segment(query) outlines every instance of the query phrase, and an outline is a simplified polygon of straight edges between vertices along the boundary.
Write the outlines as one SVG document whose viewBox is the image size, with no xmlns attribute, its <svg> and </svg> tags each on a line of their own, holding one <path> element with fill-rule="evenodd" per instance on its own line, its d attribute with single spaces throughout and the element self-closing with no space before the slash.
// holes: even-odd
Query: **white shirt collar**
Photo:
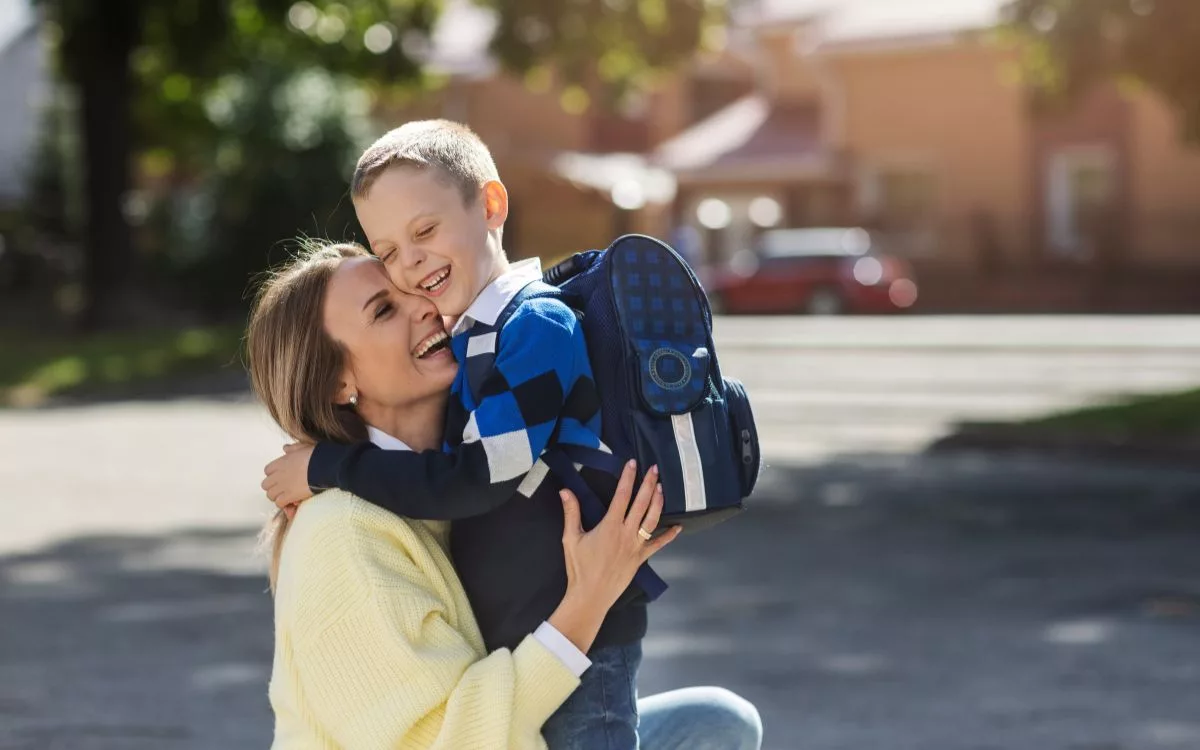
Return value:
<svg viewBox="0 0 1200 750">
<path fill-rule="evenodd" d="M 372 426 L 367 425 L 368 440 L 380 448 L 386 450 L 398 450 L 411 451 L 412 449 L 402 441 Z"/>
<path fill-rule="evenodd" d="M 467 330 L 477 321 L 492 326 L 500 314 L 518 292 L 530 283 L 542 278 L 541 262 L 539 258 L 531 258 L 510 264 L 509 270 L 485 287 L 458 320 L 451 331 L 452 336 L 457 335 Z"/>
</svg>

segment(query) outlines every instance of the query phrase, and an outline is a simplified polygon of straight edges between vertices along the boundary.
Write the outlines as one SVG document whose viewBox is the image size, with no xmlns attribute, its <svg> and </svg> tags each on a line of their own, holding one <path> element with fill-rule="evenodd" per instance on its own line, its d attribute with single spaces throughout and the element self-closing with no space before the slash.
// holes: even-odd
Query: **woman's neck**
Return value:
<svg viewBox="0 0 1200 750">
<path fill-rule="evenodd" d="M 363 419 L 371 426 L 400 440 L 415 451 L 434 450 L 439 449 L 442 443 L 445 414 L 446 398 L 442 397 L 394 407 L 375 406 L 360 410 Z"/>
</svg>

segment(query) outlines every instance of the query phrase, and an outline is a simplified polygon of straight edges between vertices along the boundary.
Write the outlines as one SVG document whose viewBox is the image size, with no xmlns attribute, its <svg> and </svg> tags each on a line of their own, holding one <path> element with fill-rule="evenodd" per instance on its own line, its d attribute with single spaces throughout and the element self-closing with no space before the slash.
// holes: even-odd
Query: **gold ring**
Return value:
<svg viewBox="0 0 1200 750">
<path fill-rule="evenodd" d="M 652 538 L 652 533 L 647 531 L 643 528 L 639 526 L 638 532 L 638 536 L 645 542 L 649 542 Z"/>
</svg>

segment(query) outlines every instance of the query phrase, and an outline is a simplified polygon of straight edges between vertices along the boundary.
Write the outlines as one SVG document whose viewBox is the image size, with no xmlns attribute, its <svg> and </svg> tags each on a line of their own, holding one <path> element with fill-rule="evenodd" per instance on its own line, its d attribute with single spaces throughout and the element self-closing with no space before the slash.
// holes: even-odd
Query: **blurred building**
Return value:
<svg viewBox="0 0 1200 750">
<path fill-rule="evenodd" d="M 0 102 L 5 103 L 0 109 L 0 211 L 18 204 L 25 193 L 29 171 L 36 151 L 38 120 L 37 100 L 48 91 L 48 75 L 44 45 L 40 37 L 27 0 L 0 0 Z"/>
<path fill-rule="evenodd" d="M 517 254 L 552 258 L 603 242 L 621 231 L 642 230 L 682 240 L 700 263 L 721 264 L 752 243 L 755 233 L 769 226 L 866 226 L 888 250 L 913 260 L 921 280 L 924 310 L 1148 310 L 1200 308 L 1200 252 L 1200 149 L 1183 143 L 1171 109 L 1152 93 L 1100 88 L 1065 111 L 1037 114 L 1016 72 L 1017 54 L 992 35 L 1000 0 L 845 0 L 817 5 L 811 0 L 762 0 L 738 4 L 721 51 L 699 55 L 623 114 L 566 111 L 553 84 L 538 92 L 498 70 L 485 54 L 492 18 L 472 5 L 451 3 L 434 39 L 430 63 L 451 81 L 436 97 L 392 113 L 394 118 L 440 115 L 469 122 L 491 146 L 514 198 L 515 214 L 506 244 Z"/>
<path fill-rule="evenodd" d="M 387 110 L 385 120 L 396 124 L 413 118 L 444 117 L 469 124 L 489 145 L 512 199 L 504 244 L 515 257 L 538 255 L 549 261 L 603 242 L 623 231 L 657 232 L 667 227 L 675 180 L 666 171 L 649 167 L 648 154 L 656 141 L 654 129 L 659 117 L 645 108 L 626 115 L 607 113 L 594 106 L 572 113 L 563 101 L 563 88 L 551 79 L 538 86 L 501 71 L 486 51 L 496 24 L 490 12 L 465 0 L 449 0 L 436 26 L 425 62 L 426 69 L 447 79 L 441 90 Z"/>
</svg>

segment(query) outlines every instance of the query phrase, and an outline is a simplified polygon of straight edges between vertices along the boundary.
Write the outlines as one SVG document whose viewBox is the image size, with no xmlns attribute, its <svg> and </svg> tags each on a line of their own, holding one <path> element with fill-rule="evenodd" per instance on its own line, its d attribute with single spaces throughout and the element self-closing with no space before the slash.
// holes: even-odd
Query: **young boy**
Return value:
<svg viewBox="0 0 1200 750">
<path fill-rule="evenodd" d="M 452 520 L 451 552 L 488 648 L 514 647 L 553 611 L 566 588 L 566 574 L 561 542 L 563 518 L 558 486 L 539 457 L 551 443 L 601 448 L 599 402 L 580 324 L 573 311 L 557 299 L 541 297 L 522 301 L 497 331 L 498 317 L 520 290 L 543 275 L 537 259 L 509 264 L 500 240 L 509 202 L 491 155 L 481 140 L 464 126 L 445 121 L 411 122 L 386 134 L 363 154 L 356 168 L 351 189 L 356 213 L 372 248 L 399 289 L 431 298 L 443 316 L 454 321 L 450 344 L 460 365 L 448 408 L 445 452 L 384 451 L 368 443 L 351 446 L 324 444 L 290 453 L 277 463 L 289 488 L 277 502 L 284 504 L 310 496 L 309 488 L 340 487 L 391 511 L 410 518 Z M 634 585 L 604 619 L 579 687 L 542 730 L 550 748 L 637 748 L 636 679 L 647 622 L 645 594 Z M 599 497 L 609 498 L 616 483 L 605 475 L 585 469 L 580 472 Z"/>
</svg>

